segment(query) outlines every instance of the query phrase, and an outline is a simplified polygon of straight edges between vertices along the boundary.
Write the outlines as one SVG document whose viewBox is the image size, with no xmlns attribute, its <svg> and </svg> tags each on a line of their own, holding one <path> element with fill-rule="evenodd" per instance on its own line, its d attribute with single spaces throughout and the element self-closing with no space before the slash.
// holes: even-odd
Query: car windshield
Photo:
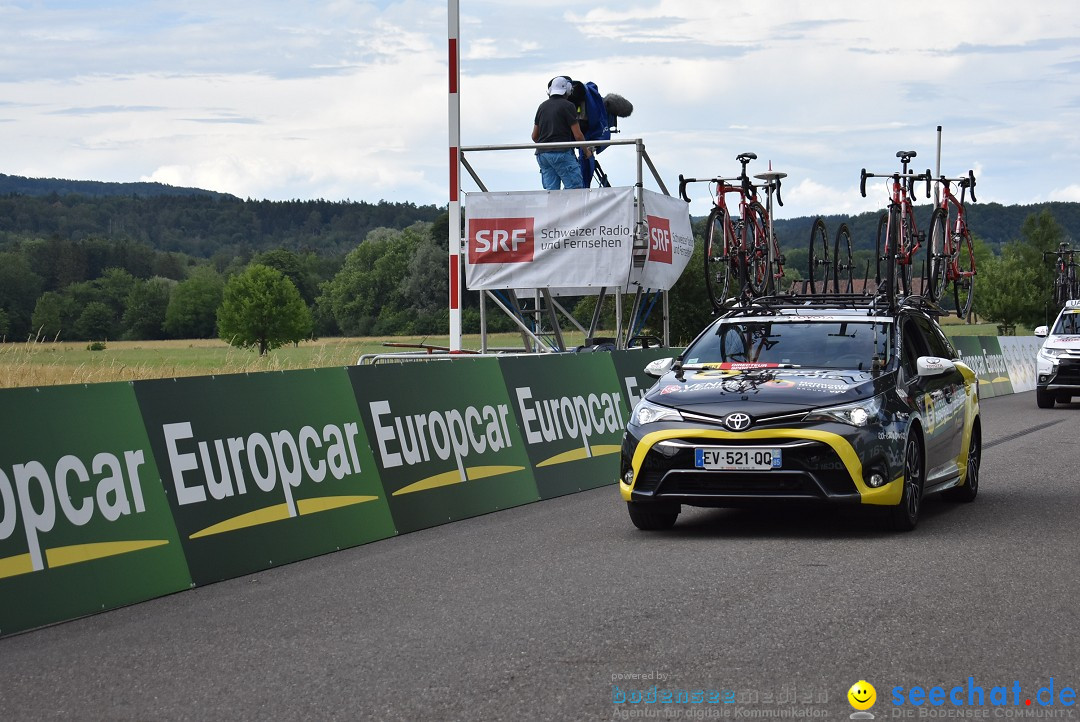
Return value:
<svg viewBox="0 0 1080 722">
<path fill-rule="evenodd" d="M 1070 310 L 1061 314 L 1056 323 L 1052 332 L 1054 335 L 1075 335 L 1080 334 L 1080 311 Z"/>
<path fill-rule="evenodd" d="M 788 322 L 732 320 L 721 323 L 690 346 L 684 354 L 684 364 L 721 363 L 764 363 L 791 364 L 803 367 L 870 370 L 875 353 L 886 364 L 891 353 L 890 332 L 891 324 L 878 321 L 824 320 Z"/>
</svg>

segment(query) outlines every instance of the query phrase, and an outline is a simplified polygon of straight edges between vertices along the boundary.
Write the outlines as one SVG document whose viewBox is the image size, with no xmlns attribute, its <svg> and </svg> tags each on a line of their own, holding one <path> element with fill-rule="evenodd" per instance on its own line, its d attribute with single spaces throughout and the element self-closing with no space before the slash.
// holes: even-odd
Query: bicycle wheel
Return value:
<svg viewBox="0 0 1080 722">
<path fill-rule="evenodd" d="M 976 269 L 972 238 L 966 226 L 961 231 L 957 252 L 957 262 L 959 273 L 954 282 L 954 296 L 957 318 L 966 319 L 970 316 L 973 304 Z"/>
<path fill-rule="evenodd" d="M 767 295 L 772 292 L 772 271 L 773 261 L 772 244 L 769 243 L 767 214 L 763 206 L 757 202 L 751 202 L 747 207 L 746 218 L 743 219 L 744 247 L 748 249 L 748 257 L 745 266 L 748 292 L 753 297 Z"/>
<path fill-rule="evenodd" d="M 943 299 L 948 279 L 947 276 L 948 264 L 946 236 L 947 230 L 947 214 L 942 208 L 938 208 L 933 211 L 930 222 L 930 243 L 928 249 L 929 279 L 927 291 L 931 301 L 939 302 Z"/>
<path fill-rule="evenodd" d="M 705 232 L 704 271 L 707 294 L 714 309 L 719 309 L 725 306 L 731 295 L 733 280 L 737 287 L 741 287 L 741 260 L 738 253 L 731 253 L 726 237 L 728 218 L 722 209 L 714 207 L 707 220 Z"/>
<path fill-rule="evenodd" d="M 814 222 L 811 231 L 808 259 L 808 275 L 810 294 L 816 294 L 819 290 L 823 293 L 828 292 L 828 279 L 830 275 L 830 265 L 828 248 L 827 231 L 823 219 L 819 217 Z"/>
<path fill-rule="evenodd" d="M 879 218 L 876 240 L 875 251 L 875 281 L 877 292 L 883 290 L 884 271 L 887 264 L 885 262 L 885 254 L 888 246 L 886 237 L 888 226 L 888 213 L 883 213 Z"/>
<path fill-rule="evenodd" d="M 843 223 L 839 227 L 834 241 L 833 264 L 833 276 L 834 292 L 839 293 L 853 293 L 854 289 L 853 278 L 853 272 L 854 266 L 852 256 L 852 247 L 851 234 L 848 225 Z"/>
</svg>

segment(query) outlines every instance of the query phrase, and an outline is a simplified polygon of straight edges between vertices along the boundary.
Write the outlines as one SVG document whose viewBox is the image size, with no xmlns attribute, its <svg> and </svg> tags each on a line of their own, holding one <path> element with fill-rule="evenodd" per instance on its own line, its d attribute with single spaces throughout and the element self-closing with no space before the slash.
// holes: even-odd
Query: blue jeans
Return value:
<svg viewBox="0 0 1080 722">
<path fill-rule="evenodd" d="M 540 153 L 536 157 L 541 172 L 543 187 L 547 190 L 560 190 L 560 181 L 565 189 L 583 188 L 581 168 L 572 150 Z"/>
</svg>

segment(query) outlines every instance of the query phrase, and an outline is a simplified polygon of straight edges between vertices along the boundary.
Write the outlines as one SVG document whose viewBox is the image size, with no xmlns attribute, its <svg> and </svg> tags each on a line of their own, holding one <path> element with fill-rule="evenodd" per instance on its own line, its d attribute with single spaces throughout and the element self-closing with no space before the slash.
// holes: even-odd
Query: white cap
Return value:
<svg viewBox="0 0 1080 722">
<path fill-rule="evenodd" d="M 548 88 L 548 95 L 551 96 L 558 95 L 565 96 L 569 95 L 572 90 L 571 82 L 565 76 L 557 76 L 550 81 Z"/>
</svg>

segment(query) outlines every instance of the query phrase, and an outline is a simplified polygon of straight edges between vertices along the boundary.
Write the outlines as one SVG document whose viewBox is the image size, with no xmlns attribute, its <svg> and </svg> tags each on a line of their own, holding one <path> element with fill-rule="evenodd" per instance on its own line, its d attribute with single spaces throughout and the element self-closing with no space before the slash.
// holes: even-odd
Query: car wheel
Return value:
<svg viewBox="0 0 1080 722">
<path fill-rule="evenodd" d="M 981 431 L 977 426 L 972 429 L 971 438 L 969 444 L 965 482 L 963 486 L 955 487 L 944 492 L 943 497 L 952 501 L 965 502 L 972 502 L 976 497 L 978 492 L 980 459 L 981 455 Z"/>
<path fill-rule="evenodd" d="M 1054 396 L 1042 389 L 1036 389 L 1036 396 L 1037 406 L 1040 408 L 1053 408 L 1055 401 Z"/>
<path fill-rule="evenodd" d="M 902 497 L 898 505 L 889 510 L 889 521 L 892 528 L 897 531 L 909 531 L 915 528 L 917 523 L 922 501 L 924 483 L 923 470 L 922 450 L 918 437 L 913 434 L 908 438 L 905 450 L 905 455 Z"/>
<path fill-rule="evenodd" d="M 632 522 L 638 529 L 648 531 L 657 531 L 670 529 L 674 526 L 681 509 L 678 504 L 660 503 L 649 503 L 627 502 L 628 511 Z"/>
</svg>

